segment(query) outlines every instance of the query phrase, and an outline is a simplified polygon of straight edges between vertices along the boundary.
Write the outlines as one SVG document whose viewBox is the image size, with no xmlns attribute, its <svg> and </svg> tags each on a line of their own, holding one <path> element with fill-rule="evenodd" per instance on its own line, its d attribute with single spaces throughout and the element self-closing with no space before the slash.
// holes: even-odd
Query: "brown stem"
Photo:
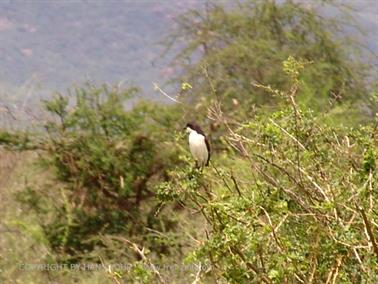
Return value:
<svg viewBox="0 0 378 284">
<path fill-rule="evenodd" d="M 373 250 L 377 257 L 378 260 L 378 246 L 375 239 L 373 232 L 368 219 L 366 215 L 364 210 L 356 205 L 356 206 L 358 210 L 361 214 L 362 215 L 365 227 L 368 234 L 373 247 Z"/>
</svg>

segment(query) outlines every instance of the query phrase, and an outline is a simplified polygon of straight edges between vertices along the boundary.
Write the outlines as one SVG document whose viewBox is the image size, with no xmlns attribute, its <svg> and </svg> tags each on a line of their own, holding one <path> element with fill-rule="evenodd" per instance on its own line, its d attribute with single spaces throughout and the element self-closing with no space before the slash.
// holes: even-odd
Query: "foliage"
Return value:
<svg viewBox="0 0 378 284">
<path fill-rule="evenodd" d="M 50 116 L 42 133 L 0 132 L 0 144 L 12 150 L 34 150 L 49 173 L 45 183 L 29 184 L 18 198 L 37 214 L 43 233 L 35 229 L 34 238 L 49 244 L 49 253 L 44 261 L 72 263 L 91 261 L 108 268 L 102 272 L 113 282 L 132 282 L 136 283 L 202 281 L 206 283 L 378 283 L 378 203 L 378 125 L 376 92 L 372 91 L 364 104 L 357 100 L 366 93 L 363 69 L 353 63 L 334 33 L 338 24 L 293 1 L 279 2 L 250 0 L 227 9 L 217 4 L 210 4 L 204 14 L 192 11 L 180 18 L 176 39 L 183 38 L 189 43 L 178 56 L 178 60 L 191 58 L 182 78 L 180 95 L 192 95 L 186 100 L 178 97 L 180 104 L 163 106 L 141 101 L 131 106 L 135 88 L 122 89 L 106 85 L 99 87 L 88 85 L 75 89 L 70 96 L 60 94 L 43 103 Z M 187 121 L 199 118 L 208 126 L 212 149 L 210 167 L 196 169 L 188 151 L 187 142 L 179 132 Z M 163 265 L 181 264 L 184 258 L 186 264 L 196 265 L 192 271 L 162 270 Z M 364 119 L 352 109 L 368 108 L 369 120 Z M 129 270 L 117 269 L 119 263 L 129 264 Z M 18 222 L 18 226 L 28 232 L 26 222 Z"/>
<path fill-rule="evenodd" d="M 204 175 L 193 175 L 188 169 L 178 168 L 170 173 L 170 181 L 161 184 L 159 197 L 163 200 L 178 199 L 189 207 L 201 212 L 206 220 L 207 239 L 203 240 L 187 261 L 209 263 L 212 268 L 209 274 L 232 283 L 331 283 L 373 283 L 377 281 L 377 269 L 378 249 L 377 236 L 378 200 L 377 189 L 378 172 L 376 166 L 378 159 L 377 126 L 366 126 L 355 129 L 324 125 L 311 110 L 298 107 L 295 101 L 297 91 L 302 85 L 297 79 L 303 66 L 300 62 L 291 57 L 284 64 L 284 70 L 292 79 L 293 84 L 288 91 L 270 90 L 286 98 L 289 107 L 271 114 L 258 113 L 252 120 L 242 123 L 235 129 L 230 127 L 227 118 L 220 121 L 228 131 L 225 140 L 232 148 L 216 155 L 221 157 L 213 162 L 213 171 L 207 170 Z M 167 199 L 167 192 L 172 194 Z"/>
<path fill-rule="evenodd" d="M 29 143 L 30 145 L 31 140 L 27 134 L 23 133 L 12 133 L 7 131 L 1 130 L 0 131 L 0 145 L 11 145 L 11 148 L 16 149 L 22 149 L 29 148 Z"/>
<path fill-rule="evenodd" d="M 75 90 L 75 97 L 69 97 L 59 94 L 53 99 L 45 102 L 45 108 L 53 115 L 45 126 L 48 136 L 43 139 L 43 164 L 54 171 L 57 185 L 52 196 L 43 191 L 29 189 L 24 193 L 30 197 L 25 197 L 42 215 L 48 212 L 47 205 L 53 197 L 56 209 L 53 217 L 43 220 L 42 225 L 52 248 L 69 262 L 81 258 L 91 258 L 91 252 L 104 246 L 101 235 L 112 235 L 125 234 L 142 245 L 150 246 L 157 255 L 168 252 L 169 248 L 165 242 L 150 236 L 146 228 L 167 232 L 174 229 L 176 220 L 162 214 L 159 219 L 154 216 L 160 205 L 154 199 L 154 184 L 165 179 L 166 173 L 175 163 L 175 149 L 167 147 L 167 143 L 161 136 L 162 131 L 169 133 L 165 127 L 173 125 L 174 111 L 168 112 L 171 107 L 159 107 L 140 102 L 129 111 L 124 110 L 127 102 L 137 90 L 133 88 L 123 90 L 106 85 L 99 87 L 89 85 Z M 92 256 L 98 261 L 98 256 Z M 132 253 L 130 258 L 134 258 Z"/>
<path fill-rule="evenodd" d="M 333 1 L 321 4 L 337 9 L 339 18 L 323 17 L 318 9 L 298 1 L 260 1 L 250 0 L 231 5 L 223 5 L 214 1 L 209 3 L 204 11 L 192 10 L 179 17 L 177 25 L 168 42 L 168 48 L 175 45 L 184 46 L 177 55 L 173 63 L 184 69 L 176 80 L 190 82 L 193 86 L 193 93 L 200 97 L 207 98 L 203 104 L 206 109 L 212 89 L 204 77 L 204 73 L 211 79 L 213 86 L 224 105 L 224 110 L 228 113 L 248 116 L 254 105 L 276 106 L 280 102 L 275 96 L 267 96 L 262 89 L 252 87 L 256 84 L 271 86 L 282 89 L 287 88 L 290 83 L 289 78 L 283 75 L 280 68 L 281 62 L 291 55 L 312 62 L 301 75 L 304 86 L 298 93 L 297 102 L 316 111 L 331 110 L 346 102 L 353 104 L 357 100 L 366 102 L 369 94 L 366 89 L 366 67 L 359 63 L 356 56 L 359 45 L 348 38 L 339 36 L 339 32 L 345 25 L 341 18 L 350 16 Z M 347 108 L 349 114 L 358 119 L 358 108 Z"/>
<path fill-rule="evenodd" d="M 186 263 L 198 265 L 195 275 L 184 271 L 186 279 L 195 277 L 196 281 L 242 283 L 342 282 L 349 283 L 377 281 L 378 229 L 377 203 L 378 157 L 377 121 L 357 128 L 324 124 L 322 116 L 297 103 L 298 94 L 305 85 L 300 74 L 311 64 L 307 61 L 288 57 L 281 68 L 292 84 L 285 89 L 275 89 L 270 86 L 258 85 L 268 96 L 275 96 L 281 100 L 282 109 L 268 114 L 261 107 L 254 110 L 253 119 L 243 120 L 238 116 L 225 114 L 222 104 L 217 99 L 208 109 L 209 119 L 223 131 L 213 144 L 211 167 L 202 170 L 194 168 L 182 139 L 173 129 L 180 129 L 182 109 L 177 106 L 158 106 L 141 102 L 126 112 L 124 106 L 136 90 L 88 86 L 75 90 L 75 97 L 70 99 L 61 95 L 45 103 L 47 110 L 53 115 L 46 125 L 47 136 L 41 137 L 21 135 L 26 143 L 18 143 L 17 139 L 3 139 L 3 143 L 16 149 L 32 147 L 40 149 L 44 165 L 53 170 L 54 179 L 43 188 L 29 186 L 19 198 L 38 212 L 45 237 L 54 253 L 48 261 L 78 262 L 90 259 L 105 266 L 125 262 L 130 264 L 129 270 L 110 269 L 105 273 L 113 281 L 164 282 L 171 274 L 154 266 L 181 262 L 184 255 Z M 19 137 L 8 133 L 5 137 Z"/>
</svg>

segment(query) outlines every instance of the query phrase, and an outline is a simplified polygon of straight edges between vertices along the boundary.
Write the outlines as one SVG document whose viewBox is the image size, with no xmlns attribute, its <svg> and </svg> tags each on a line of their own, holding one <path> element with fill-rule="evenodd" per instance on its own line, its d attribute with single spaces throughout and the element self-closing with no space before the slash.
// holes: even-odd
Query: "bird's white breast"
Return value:
<svg viewBox="0 0 378 284">
<path fill-rule="evenodd" d="M 193 156 L 201 166 L 205 165 L 208 159 L 208 152 L 205 141 L 205 137 L 203 135 L 199 134 L 195 131 L 191 131 L 189 135 L 189 146 L 191 153 Z"/>
</svg>

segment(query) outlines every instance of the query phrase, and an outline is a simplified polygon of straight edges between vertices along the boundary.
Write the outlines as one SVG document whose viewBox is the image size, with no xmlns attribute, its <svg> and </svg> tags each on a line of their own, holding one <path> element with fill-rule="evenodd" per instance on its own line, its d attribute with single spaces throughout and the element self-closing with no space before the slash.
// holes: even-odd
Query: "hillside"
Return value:
<svg viewBox="0 0 378 284">
<path fill-rule="evenodd" d="M 69 87 L 75 82 L 79 83 L 87 79 L 97 82 L 112 82 L 125 81 L 145 88 L 145 97 L 152 97 L 151 90 L 151 81 L 160 81 L 165 77 L 163 68 L 165 61 L 160 60 L 162 48 L 159 44 L 169 30 L 175 16 L 184 10 L 199 3 L 187 2 L 183 5 L 175 1 L 152 2 L 148 1 L 141 2 L 121 1 L 98 1 L 94 3 L 89 1 L 61 2 L 34 1 L 30 2 L 20 1 L 1 1 L 0 6 L 0 60 L 1 66 L 0 73 L 1 83 L 4 87 L 8 86 L 19 87 L 31 80 L 43 90 L 50 92 L 56 90 L 64 90 Z M 32 95 L 38 96 L 39 90 Z"/>
<path fill-rule="evenodd" d="M 152 81 L 164 82 L 172 75 L 167 65 L 170 55 L 162 61 L 161 56 L 163 49 L 160 43 L 169 32 L 174 22 L 174 18 L 191 8 L 203 8 L 203 1 L 177 1 L 173 0 L 163 1 L 98 1 L 94 2 L 82 0 L 73 2 L 57 1 L 0 1 L 0 88 L 12 99 L 0 97 L 3 104 L 12 100 L 15 92 L 22 86 L 34 86 L 33 92 L 25 96 L 25 91 L 17 95 L 24 104 L 57 90 L 64 91 L 75 83 L 79 83 L 89 79 L 96 82 L 111 82 L 126 81 L 142 88 L 144 97 L 152 98 L 157 96 L 153 94 Z M 367 34 L 358 38 L 374 52 L 378 52 L 377 34 L 378 28 L 378 7 L 373 0 L 363 1 L 344 1 L 356 8 L 355 15 L 357 22 Z"/>
</svg>

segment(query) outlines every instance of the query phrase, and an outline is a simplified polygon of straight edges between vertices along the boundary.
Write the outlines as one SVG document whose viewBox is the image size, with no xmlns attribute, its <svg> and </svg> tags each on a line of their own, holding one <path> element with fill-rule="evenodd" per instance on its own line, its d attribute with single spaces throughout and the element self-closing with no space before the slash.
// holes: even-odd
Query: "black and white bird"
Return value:
<svg viewBox="0 0 378 284">
<path fill-rule="evenodd" d="M 201 168 L 205 166 L 208 166 L 210 158 L 210 146 L 206 136 L 200 127 L 195 123 L 187 123 L 186 128 L 186 132 L 189 133 L 189 145 L 190 151 L 196 162 L 196 166 Z"/>
</svg>

